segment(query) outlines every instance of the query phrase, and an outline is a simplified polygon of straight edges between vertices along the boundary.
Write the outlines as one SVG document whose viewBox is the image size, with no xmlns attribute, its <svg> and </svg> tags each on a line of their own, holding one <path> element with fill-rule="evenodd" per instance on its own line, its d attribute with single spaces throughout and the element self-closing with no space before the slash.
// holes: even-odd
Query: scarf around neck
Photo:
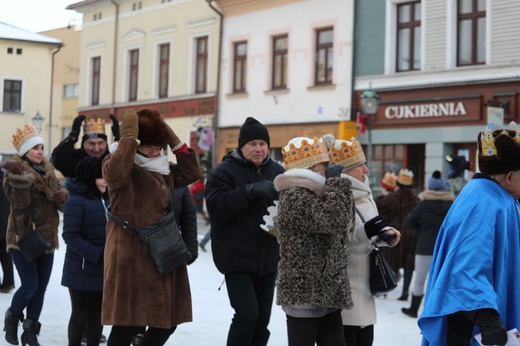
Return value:
<svg viewBox="0 0 520 346">
<path fill-rule="evenodd" d="M 169 175 L 170 171 L 168 157 L 163 155 L 153 158 L 149 158 L 144 156 L 137 152 L 134 159 L 134 162 L 144 169 L 153 172 L 158 173 L 162 175 Z"/>
</svg>

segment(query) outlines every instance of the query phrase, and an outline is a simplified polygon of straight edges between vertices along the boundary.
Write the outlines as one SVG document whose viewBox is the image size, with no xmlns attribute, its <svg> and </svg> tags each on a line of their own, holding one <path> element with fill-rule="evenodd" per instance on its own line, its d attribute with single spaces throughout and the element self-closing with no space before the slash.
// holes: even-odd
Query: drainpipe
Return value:
<svg viewBox="0 0 520 346">
<path fill-rule="evenodd" d="M 356 61 L 357 61 L 356 56 L 356 44 L 358 40 L 357 33 L 358 30 L 356 18 L 357 18 L 356 8 L 356 4 L 358 0 L 353 0 L 353 6 L 352 13 L 354 14 L 353 19 L 353 26 L 352 49 L 352 54 L 351 77 L 351 116 L 350 121 L 356 121 L 356 98 L 355 83 Z"/>
<path fill-rule="evenodd" d="M 215 100 L 215 113 L 213 119 L 212 125 L 213 135 L 212 162 L 212 168 L 217 165 L 217 156 L 218 152 L 217 143 L 218 120 L 219 116 L 219 97 L 220 93 L 221 65 L 222 44 L 223 40 L 223 15 L 218 9 L 213 6 L 213 0 L 206 0 L 210 8 L 216 12 L 220 18 L 219 38 L 219 42 L 217 62 L 217 86 Z"/>
<path fill-rule="evenodd" d="M 50 86 L 51 84 L 50 93 L 50 106 L 49 110 L 48 139 L 48 143 L 49 153 L 50 155 L 50 150 L 52 150 L 52 124 L 53 102 L 53 87 L 54 75 L 55 59 L 55 55 L 61 50 L 62 44 L 60 44 L 55 52 L 52 53 L 51 74 L 51 79 Z"/>
<path fill-rule="evenodd" d="M 115 114 L 115 101 L 116 87 L 117 67 L 116 69 L 117 63 L 118 41 L 118 33 L 119 11 L 119 4 L 113 0 L 109 1 L 114 4 L 116 8 L 115 17 L 114 29 L 113 62 L 113 66 L 112 96 L 110 111 L 110 114 Z"/>
</svg>

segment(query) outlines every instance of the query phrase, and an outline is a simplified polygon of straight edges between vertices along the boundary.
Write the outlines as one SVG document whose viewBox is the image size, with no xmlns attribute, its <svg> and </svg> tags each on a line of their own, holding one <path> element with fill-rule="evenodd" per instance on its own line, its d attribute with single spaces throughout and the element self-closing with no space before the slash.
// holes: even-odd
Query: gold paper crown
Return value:
<svg viewBox="0 0 520 346">
<path fill-rule="evenodd" d="M 386 189 L 391 191 L 395 190 L 397 186 L 396 184 L 397 180 L 397 176 L 392 172 L 388 171 L 389 172 L 386 172 L 382 180 L 381 181 L 381 185 Z"/>
<path fill-rule="evenodd" d="M 93 133 L 101 134 L 105 134 L 105 124 L 103 118 L 99 118 L 95 119 L 95 121 L 93 118 L 86 120 L 84 123 L 83 130 L 85 135 Z"/>
<path fill-rule="evenodd" d="M 303 137 L 298 137 L 293 139 L 284 147 L 282 149 L 285 167 L 288 170 L 296 168 L 308 168 L 319 163 L 325 162 L 329 162 L 330 160 L 327 150 L 322 138 L 318 139 L 316 136 L 312 139 Z"/>
<path fill-rule="evenodd" d="M 16 150 L 19 151 L 20 147 L 25 143 L 32 138 L 39 136 L 38 132 L 37 131 L 33 125 L 31 125 L 25 124 L 23 129 L 17 128 L 16 133 L 12 135 L 12 142 Z"/>
<path fill-rule="evenodd" d="M 337 164 L 343 165 L 345 169 L 349 169 L 366 162 L 366 158 L 362 148 L 358 140 L 352 136 L 351 141 L 341 140 L 336 140 L 334 144 L 329 147 L 329 154 L 331 161 Z"/>
<path fill-rule="evenodd" d="M 400 169 L 398 177 L 397 182 L 403 185 L 409 186 L 412 185 L 414 175 L 412 171 L 407 169 Z"/>
</svg>

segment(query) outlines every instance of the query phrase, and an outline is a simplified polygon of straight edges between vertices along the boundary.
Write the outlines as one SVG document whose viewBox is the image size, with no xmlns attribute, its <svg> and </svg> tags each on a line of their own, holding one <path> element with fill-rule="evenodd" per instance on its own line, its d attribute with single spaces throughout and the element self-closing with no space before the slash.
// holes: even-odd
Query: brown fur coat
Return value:
<svg viewBox="0 0 520 346">
<path fill-rule="evenodd" d="M 337 308 L 352 308 L 352 302 L 347 271 L 348 253 L 346 242 L 348 233 L 354 229 L 355 215 L 351 183 L 348 179 L 334 178 L 326 179 L 310 170 L 294 169 L 276 177 L 275 186 L 280 192 L 279 208 L 275 227 L 279 233 L 280 252 L 281 256 L 278 268 L 277 297 L 277 305 L 297 305 L 310 304 L 318 307 Z"/>
<path fill-rule="evenodd" d="M 60 191 L 67 192 L 61 185 L 54 172 L 54 168 L 50 162 L 44 158 L 43 163 L 45 171 L 44 175 L 39 173 L 26 161 L 22 159 L 18 155 L 14 155 L 13 159 L 19 166 L 24 173 L 20 175 L 14 174 L 7 171 L 4 177 L 3 183 L 6 195 L 11 204 L 8 226 L 6 237 L 7 249 L 18 249 L 18 240 L 24 237 L 27 232 L 37 228 L 49 245 L 45 253 L 50 253 L 59 247 L 58 235 L 59 217 L 58 210 L 63 211 L 64 202 L 54 202 L 52 197 L 53 193 Z"/>
<path fill-rule="evenodd" d="M 143 244 L 136 233 L 109 220 L 107 224 L 107 231 L 104 257 L 105 265 L 102 313 L 102 324 L 107 325 L 132 326 L 150 326 L 160 328 L 169 328 L 192 320 L 191 296 L 186 264 L 161 277 L 151 257 L 143 257 Z M 170 172 L 168 176 L 146 170 L 133 161 L 137 148 L 137 141 L 124 138 L 119 142 L 117 150 L 103 160 L 103 176 L 108 184 L 112 212 L 138 228 L 151 224 L 164 216 L 168 209 L 169 196 L 173 187 L 185 186 L 200 178 L 202 172 L 192 149 L 188 154 L 176 156 L 178 165 L 170 163 Z"/>
</svg>

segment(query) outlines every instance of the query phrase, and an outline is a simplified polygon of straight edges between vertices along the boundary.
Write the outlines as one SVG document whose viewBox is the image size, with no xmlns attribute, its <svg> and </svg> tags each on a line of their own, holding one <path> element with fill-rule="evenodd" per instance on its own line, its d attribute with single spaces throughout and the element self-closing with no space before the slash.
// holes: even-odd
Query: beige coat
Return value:
<svg viewBox="0 0 520 346">
<path fill-rule="evenodd" d="M 104 257 L 105 265 L 102 313 L 102 324 L 107 325 L 132 326 L 150 326 L 160 328 L 169 328 L 192 320 L 191 296 L 186 265 L 180 266 L 172 272 L 161 277 L 151 257 L 143 257 L 143 244 L 137 234 L 109 220 L 107 224 L 107 233 Z M 201 170 L 193 151 L 184 155 L 177 155 L 177 164 L 170 163 L 170 175 L 166 176 L 143 169 L 133 161 L 137 147 L 137 142 L 123 137 L 114 153 L 106 157 L 103 163 L 103 176 L 108 184 L 112 213 L 124 219 L 138 228 L 151 224 L 165 215 L 172 187 L 186 186 L 200 178 Z"/>
</svg>

